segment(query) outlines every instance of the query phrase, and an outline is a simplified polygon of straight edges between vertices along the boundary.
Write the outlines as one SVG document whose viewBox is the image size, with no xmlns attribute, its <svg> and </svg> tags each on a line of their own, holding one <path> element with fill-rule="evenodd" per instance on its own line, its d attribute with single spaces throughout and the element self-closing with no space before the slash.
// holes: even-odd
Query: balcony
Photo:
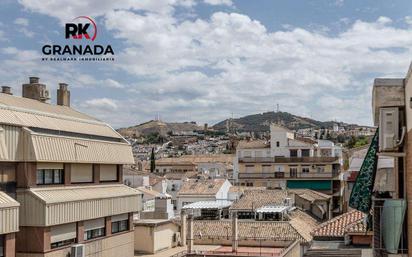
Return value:
<svg viewBox="0 0 412 257">
<path fill-rule="evenodd" d="M 238 175 L 239 179 L 260 179 L 277 178 L 298 179 L 298 178 L 311 179 L 320 179 L 318 178 L 327 179 L 331 179 L 336 176 L 334 172 L 303 172 L 305 173 L 299 172 L 289 174 L 289 172 L 282 172 L 260 173 L 244 173 L 240 172 Z"/>
<path fill-rule="evenodd" d="M 239 158 L 239 162 L 242 163 L 303 163 L 307 164 L 320 163 L 334 163 L 339 161 L 339 157 L 242 157 L 244 158 Z"/>
</svg>

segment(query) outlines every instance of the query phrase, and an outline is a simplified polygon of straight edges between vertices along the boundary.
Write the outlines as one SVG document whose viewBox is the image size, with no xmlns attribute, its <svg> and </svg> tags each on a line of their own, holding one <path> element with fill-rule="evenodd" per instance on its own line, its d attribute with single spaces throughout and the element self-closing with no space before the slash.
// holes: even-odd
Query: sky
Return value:
<svg viewBox="0 0 412 257">
<path fill-rule="evenodd" d="M 2 0 L 0 4 L 0 85 L 11 86 L 15 95 L 21 95 L 21 85 L 28 82 L 28 76 L 37 76 L 51 91 L 51 103 L 55 103 L 56 89 L 61 81 L 67 83 L 71 92 L 72 107 L 109 123 L 116 128 L 139 124 L 159 117 L 164 121 L 196 121 L 200 124 L 214 124 L 231 116 L 238 117 L 275 110 L 278 104 L 280 110 L 323 121 L 334 120 L 372 126 L 371 93 L 374 77 L 405 77 L 412 57 L 412 2 L 408 0 L 376 0 L 372 1 L 328 0 L 238 0 L 72 0 L 68 1 L 56 0 Z M 92 44 L 111 45 L 115 53 L 115 62 L 46 62 L 41 60 L 41 47 L 46 44 L 79 44 L 78 40 L 65 39 L 64 25 L 80 15 L 91 16 L 97 22 L 98 36 Z"/>
</svg>

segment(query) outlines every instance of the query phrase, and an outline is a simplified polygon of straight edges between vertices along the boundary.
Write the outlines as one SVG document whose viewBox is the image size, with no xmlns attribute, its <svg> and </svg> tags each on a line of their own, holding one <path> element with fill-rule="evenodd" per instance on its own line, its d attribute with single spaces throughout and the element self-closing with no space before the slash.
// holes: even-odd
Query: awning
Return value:
<svg viewBox="0 0 412 257">
<path fill-rule="evenodd" d="M 220 201 L 201 201 L 189 204 L 186 205 L 181 208 L 183 209 L 220 209 L 229 207 L 233 204 L 232 203 L 231 201 L 222 200 Z"/>
<path fill-rule="evenodd" d="M 289 207 L 287 206 L 264 206 L 257 209 L 256 210 L 257 213 L 281 213 L 286 211 Z"/>
<path fill-rule="evenodd" d="M 118 184 L 118 185 L 79 186 L 63 187 L 39 188 L 34 188 L 17 191 L 17 198 L 21 205 L 21 226 L 49 226 L 79 221 L 86 220 L 132 212 L 138 212 L 141 208 L 141 201 L 140 192 L 127 186 Z"/>
<path fill-rule="evenodd" d="M 5 193 L 0 191 L 0 234 L 3 234 L 17 232 L 19 229 L 19 203 Z"/>
<path fill-rule="evenodd" d="M 134 160 L 131 147 L 129 144 L 125 143 L 83 139 L 49 135 L 26 132 L 27 142 L 29 146 L 27 150 L 26 157 L 26 161 L 49 162 L 87 163 L 127 164 L 134 164 Z"/>
</svg>

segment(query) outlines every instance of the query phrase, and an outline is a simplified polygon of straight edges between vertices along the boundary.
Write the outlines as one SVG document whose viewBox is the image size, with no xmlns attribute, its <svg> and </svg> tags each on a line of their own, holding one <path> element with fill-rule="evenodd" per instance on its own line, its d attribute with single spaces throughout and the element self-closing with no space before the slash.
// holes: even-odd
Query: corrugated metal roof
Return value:
<svg viewBox="0 0 412 257">
<path fill-rule="evenodd" d="M 47 129 L 71 132 L 117 138 L 122 138 L 119 134 L 107 124 L 75 110 L 69 107 L 63 106 L 53 105 L 26 98 L 12 96 L 5 94 L 0 94 L 0 123 L 20 126 L 42 128 Z"/>
<path fill-rule="evenodd" d="M 201 201 L 189 204 L 186 205 L 181 208 L 185 209 L 220 209 L 230 207 L 232 203 L 231 201 L 222 200 L 218 201 Z"/>
<path fill-rule="evenodd" d="M 0 208 L 17 207 L 20 205 L 18 202 L 11 197 L 9 196 L 5 193 L 1 191 L 0 192 Z"/>
<path fill-rule="evenodd" d="M 35 196 L 46 204 L 60 203 L 69 202 L 79 201 L 100 199 L 115 198 L 129 196 L 133 196 L 141 194 L 139 191 L 124 185 L 118 184 L 120 185 L 92 186 L 75 186 L 69 187 L 47 188 L 33 188 L 29 189 Z"/>
<path fill-rule="evenodd" d="M 134 163 L 131 147 L 129 144 L 125 143 L 111 142 L 95 140 L 73 138 L 40 134 L 34 133 L 29 133 L 29 143 L 32 143 L 32 151 L 28 153 L 27 159 L 35 161 L 60 162 L 92 163 L 107 163 L 130 164 Z"/>
<path fill-rule="evenodd" d="M 288 208 L 288 206 L 264 206 L 259 208 L 255 211 L 258 213 L 280 213 L 286 211 Z"/>
</svg>

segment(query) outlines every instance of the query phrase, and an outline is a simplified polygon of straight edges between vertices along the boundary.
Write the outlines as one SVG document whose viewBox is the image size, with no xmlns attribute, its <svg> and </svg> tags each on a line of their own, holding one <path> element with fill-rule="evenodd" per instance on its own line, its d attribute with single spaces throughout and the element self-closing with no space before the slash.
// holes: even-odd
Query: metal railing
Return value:
<svg viewBox="0 0 412 257">
<path fill-rule="evenodd" d="M 269 163 L 328 163 L 335 162 L 339 160 L 339 157 L 241 157 L 240 159 L 239 157 L 239 162 L 248 163 L 258 162 Z"/>
<path fill-rule="evenodd" d="M 268 178 L 332 178 L 336 177 L 339 173 L 340 172 L 317 172 L 311 171 L 313 172 L 297 172 L 293 173 L 285 172 L 270 172 L 272 173 L 264 172 L 239 172 L 238 174 L 238 178 L 240 179 L 255 178 L 259 178 L 263 179 Z"/>
<path fill-rule="evenodd" d="M 388 253 L 396 254 L 401 254 L 408 253 L 408 249 L 407 234 L 406 215 L 404 215 L 401 228 L 400 234 L 398 239 L 396 233 L 389 233 L 389 231 L 385 231 L 385 228 L 394 227 L 396 223 L 395 222 L 394 217 L 398 216 L 398 218 L 403 215 L 401 214 L 403 210 L 401 206 L 384 206 L 385 199 L 374 199 L 373 204 L 373 244 L 374 256 L 380 257 L 387 256 Z M 386 245 L 385 240 L 391 242 L 395 242 L 399 240 L 399 244 L 390 246 L 386 241 Z M 385 222 L 389 222 L 389 224 L 384 224 Z"/>
</svg>

